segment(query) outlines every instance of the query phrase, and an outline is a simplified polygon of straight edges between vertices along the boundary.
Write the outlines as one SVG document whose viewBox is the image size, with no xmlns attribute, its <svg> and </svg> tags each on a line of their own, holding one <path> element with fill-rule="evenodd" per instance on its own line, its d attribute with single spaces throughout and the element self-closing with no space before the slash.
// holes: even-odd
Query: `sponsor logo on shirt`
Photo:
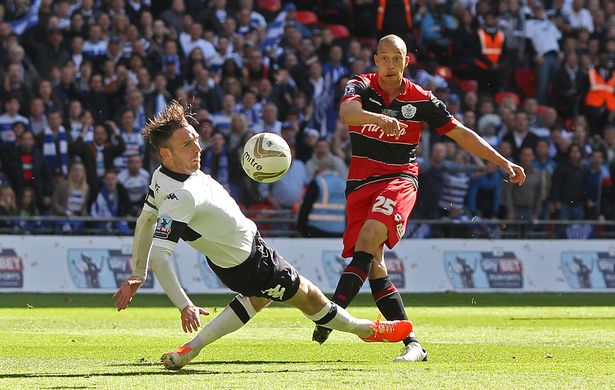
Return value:
<svg viewBox="0 0 615 390">
<path fill-rule="evenodd" d="M 398 113 L 398 111 L 394 110 L 386 109 L 382 109 L 381 113 L 384 115 L 394 118 L 396 118 Z"/>
<path fill-rule="evenodd" d="M 390 137 L 394 137 L 394 134 L 386 134 L 378 125 L 374 124 L 363 124 L 361 128 L 361 133 L 363 134 L 366 132 L 370 133 L 375 132 L 380 132 L 380 135 L 377 137 L 381 139 L 385 136 Z M 406 134 L 406 130 L 407 129 L 404 128 L 400 129 L 400 136 L 402 136 Z"/>
<path fill-rule="evenodd" d="M 161 215 L 158 219 L 154 234 L 154 238 L 160 238 L 164 239 L 168 238 L 171 231 L 172 218 L 167 215 Z"/>
<path fill-rule="evenodd" d="M 369 100 L 370 101 L 380 106 L 382 106 L 382 103 L 370 97 Z"/>
<path fill-rule="evenodd" d="M 171 193 L 165 198 L 171 200 L 176 200 L 178 199 L 176 195 L 173 193 Z"/>
<path fill-rule="evenodd" d="M 404 118 L 410 119 L 414 117 L 416 113 L 417 109 L 416 107 L 411 104 L 408 104 L 401 107 L 401 111 Z"/>
</svg>

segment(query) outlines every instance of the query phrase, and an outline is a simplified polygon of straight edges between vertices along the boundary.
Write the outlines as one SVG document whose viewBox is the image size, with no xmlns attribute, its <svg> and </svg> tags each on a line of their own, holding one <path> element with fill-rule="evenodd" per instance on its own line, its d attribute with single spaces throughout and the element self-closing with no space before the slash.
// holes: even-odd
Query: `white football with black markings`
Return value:
<svg viewBox="0 0 615 390">
<path fill-rule="evenodd" d="M 271 183 L 277 181 L 287 172 L 291 165 L 292 157 L 290 148 L 285 140 L 281 137 L 273 133 L 264 132 L 255 135 L 248 140 L 244 147 L 241 162 L 243 169 L 249 177 L 258 182 L 265 183 Z"/>
</svg>

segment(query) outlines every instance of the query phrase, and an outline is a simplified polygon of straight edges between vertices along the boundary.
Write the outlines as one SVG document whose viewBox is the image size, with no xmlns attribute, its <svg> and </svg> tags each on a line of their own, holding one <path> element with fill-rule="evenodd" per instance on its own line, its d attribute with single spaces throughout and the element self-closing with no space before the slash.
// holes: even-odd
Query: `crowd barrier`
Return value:
<svg viewBox="0 0 615 390">
<path fill-rule="evenodd" d="M 615 242 L 611 240 L 515 240 L 403 239 L 394 249 L 385 251 L 385 260 L 392 279 L 401 292 L 491 291 L 524 292 L 561 292 L 582 291 L 615 292 Z M 130 237 L 0 235 L 0 292 L 19 292 L 112 293 L 131 273 L 130 264 L 132 241 Z M 330 293 L 334 290 L 340 273 L 349 261 L 340 257 L 342 239 L 267 238 L 268 243 L 297 268 L 299 272 L 317 284 L 323 291 Z M 208 267 L 204 257 L 181 240 L 173 255 L 173 260 L 182 286 L 190 293 L 229 293 Z M 142 288 L 143 292 L 162 293 L 162 289 L 150 272 L 147 283 Z M 369 286 L 365 284 L 362 291 L 369 292 Z"/>
</svg>

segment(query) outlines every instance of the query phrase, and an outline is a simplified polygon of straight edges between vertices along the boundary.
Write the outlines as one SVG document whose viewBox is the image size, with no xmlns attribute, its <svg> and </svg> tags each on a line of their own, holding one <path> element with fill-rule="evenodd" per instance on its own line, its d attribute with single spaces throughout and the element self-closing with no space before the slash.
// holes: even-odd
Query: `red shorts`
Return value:
<svg viewBox="0 0 615 390">
<path fill-rule="evenodd" d="M 393 248 L 404 234 L 407 222 L 416 200 L 417 190 L 412 182 L 402 179 L 396 179 L 389 181 L 373 183 L 354 191 L 348 196 L 346 209 L 347 227 L 343 238 L 344 248 L 342 257 L 346 258 L 353 257 L 354 249 L 360 231 L 365 221 L 371 219 L 379 221 L 386 225 L 388 230 L 388 238 L 385 242 L 388 248 Z"/>
</svg>

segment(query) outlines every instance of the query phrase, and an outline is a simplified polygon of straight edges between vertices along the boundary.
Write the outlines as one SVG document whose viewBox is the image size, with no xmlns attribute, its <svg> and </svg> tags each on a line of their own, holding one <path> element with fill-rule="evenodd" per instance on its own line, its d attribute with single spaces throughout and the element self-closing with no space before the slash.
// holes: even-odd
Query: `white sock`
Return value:
<svg viewBox="0 0 615 390">
<path fill-rule="evenodd" d="M 322 309 L 313 315 L 305 315 L 317 324 L 332 329 L 352 333 L 363 338 L 368 337 L 373 334 L 373 330 L 371 328 L 374 322 L 368 320 L 360 319 L 353 317 L 349 312 L 330 301 L 328 301 Z"/>
<path fill-rule="evenodd" d="M 239 329 L 249 321 L 257 313 L 251 304 L 249 298 L 238 295 L 224 310 L 211 321 L 191 340 L 185 344 L 197 352 L 207 345 L 217 340 L 222 337 Z"/>
</svg>

